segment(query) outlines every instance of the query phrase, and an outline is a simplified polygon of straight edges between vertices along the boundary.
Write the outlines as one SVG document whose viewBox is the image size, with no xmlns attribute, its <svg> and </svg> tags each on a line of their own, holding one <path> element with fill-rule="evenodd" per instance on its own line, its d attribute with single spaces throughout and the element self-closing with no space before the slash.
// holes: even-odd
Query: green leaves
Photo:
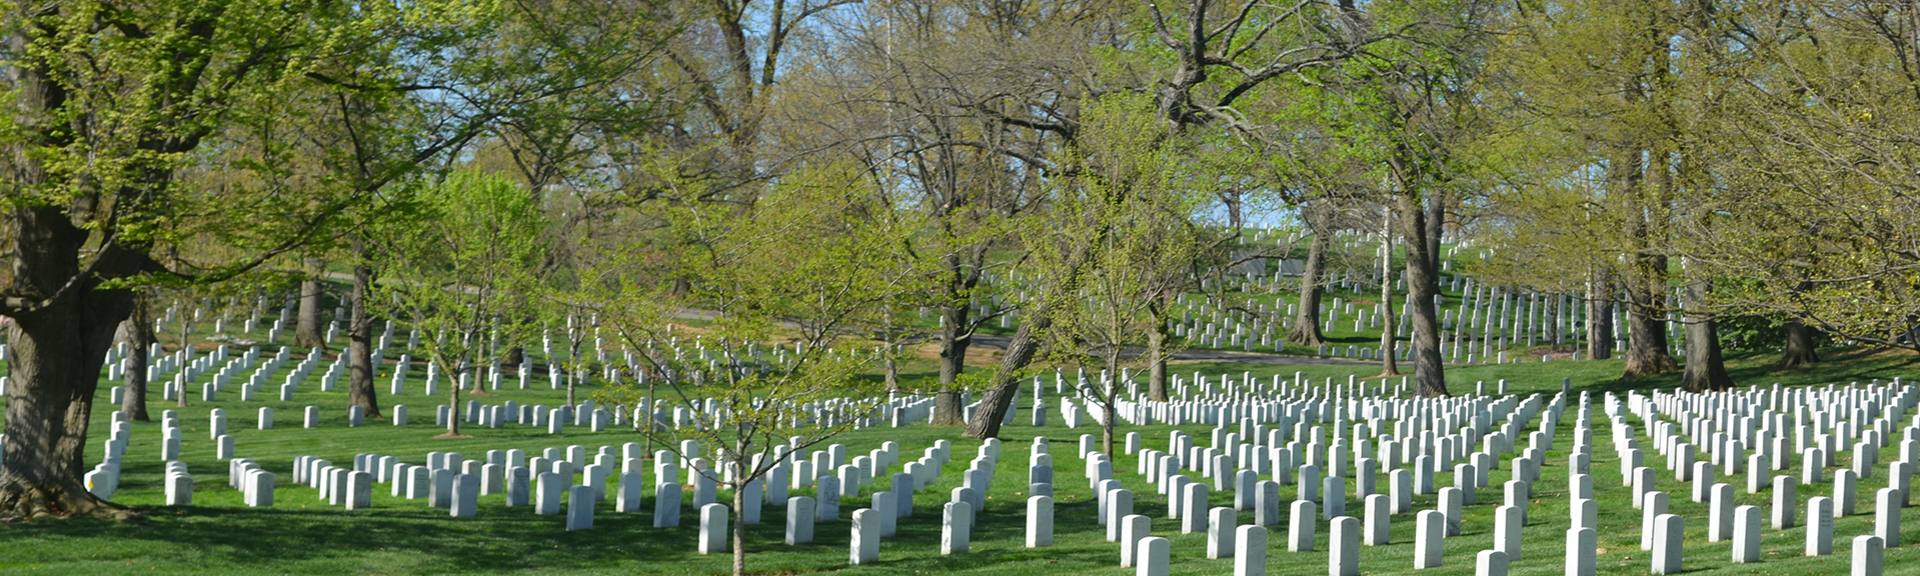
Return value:
<svg viewBox="0 0 1920 576">
<path fill-rule="evenodd" d="M 390 280 L 379 285 L 376 295 L 367 303 L 418 328 L 431 359 L 444 373 L 454 374 L 462 368 L 496 359 L 532 334 L 539 259 L 545 255 L 545 219 L 523 189 L 497 176 L 456 170 L 443 181 L 421 185 L 413 212 L 390 220 L 370 234 L 374 261 Z"/>
</svg>

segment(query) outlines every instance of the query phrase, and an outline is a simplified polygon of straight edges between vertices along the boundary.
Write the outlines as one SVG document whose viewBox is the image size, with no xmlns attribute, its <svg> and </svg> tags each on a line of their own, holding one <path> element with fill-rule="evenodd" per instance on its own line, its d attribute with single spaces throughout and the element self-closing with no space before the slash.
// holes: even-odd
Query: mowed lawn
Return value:
<svg viewBox="0 0 1920 576">
<path fill-rule="evenodd" d="M 456 519 L 422 501 L 390 497 L 387 484 L 376 484 L 373 509 L 348 512 L 319 500 L 315 490 L 291 483 L 291 462 L 302 454 L 347 464 L 356 453 L 380 453 L 424 465 L 428 451 L 450 451 L 481 459 L 488 449 L 613 446 L 646 440 L 630 428 L 597 433 L 574 427 L 557 437 L 527 426 L 464 429 L 475 439 L 437 440 L 431 409 L 445 397 L 424 397 L 417 373 L 406 396 L 382 398 L 383 407 L 405 403 L 413 412 L 412 426 L 396 428 L 384 421 L 346 428 L 344 393 L 318 393 L 317 375 L 292 402 L 239 403 L 231 390 L 221 401 L 179 408 L 185 434 L 182 457 L 197 480 L 193 506 L 164 507 L 159 423 L 134 423 L 121 489 L 114 500 L 142 511 L 139 521 L 49 520 L 0 526 L 0 573 L 103 574 L 720 574 L 730 572 L 730 557 L 696 554 L 697 512 L 687 507 L 678 528 L 652 528 L 652 498 L 639 514 L 614 514 L 611 501 L 598 506 L 593 530 L 567 533 L 561 516 L 537 516 L 528 508 L 507 508 L 503 496 L 482 496 L 479 517 Z M 1049 427 L 1031 427 L 1024 390 L 1016 425 L 1003 429 L 1004 447 L 986 510 L 980 514 L 970 553 L 940 556 L 940 508 L 981 443 L 959 437 L 959 430 L 914 426 L 853 431 L 834 440 L 860 455 L 890 440 L 903 444 L 903 461 L 916 459 L 939 438 L 954 441 L 954 455 L 938 482 L 916 495 L 913 517 L 902 519 L 897 536 L 882 541 L 878 565 L 848 567 L 848 515 L 888 480 L 841 502 L 841 521 L 817 525 L 815 543 L 791 548 L 782 542 L 784 510 L 770 505 L 748 535 L 750 573 L 1132 575 L 1118 565 L 1118 545 L 1104 540 L 1076 441 L 1096 428 L 1065 429 L 1048 385 Z M 1637 383 L 1617 383 L 1618 360 L 1456 367 L 1448 374 L 1454 394 L 1472 394 L 1475 381 L 1509 380 L 1510 394 L 1557 393 L 1564 377 L 1593 394 L 1593 478 L 1600 510 L 1599 571 L 1604 574 L 1647 574 L 1649 555 L 1639 549 L 1640 512 L 1631 508 L 1599 394 L 1640 385 L 1672 389 L 1672 377 Z M 1691 574 L 1815 574 L 1847 571 L 1851 536 L 1871 532 L 1872 491 L 1886 485 L 1885 464 L 1897 458 L 1897 430 L 1874 475 L 1859 483 L 1859 514 L 1834 521 L 1836 556 L 1803 557 L 1804 528 L 1763 531 L 1763 563 L 1730 564 L 1728 542 L 1706 543 L 1706 504 L 1691 502 L 1689 485 L 1660 470 L 1658 488 L 1672 495 L 1672 512 L 1686 516 L 1686 566 Z M 1522 558 L 1512 565 L 1513 574 L 1561 573 L 1568 512 L 1567 465 L 1577 407 L 1569 406 L 1534 490 Z M 1740 385 L 1836 385 L 1920 374 L 1909 355 L 1828 352 L 1829 366 L 1788 374 L 1768 373 L 1764 357 L 1735 358 L 1733 368 Z M 1173 540 L 1173 574 L 1230 574 L 1233 561 L 1205 559 L 1205 534 L 1183 534 L 1166 515 L 1166 500 L 1139 474 L 1137 457 L 1115 455 L 1116 478 L 1136 494 L 1136 512 L 1153 517 L 1154 534 Z M 280 477 L 273 508 L 244 508 L 238 492 L 226 487 L 226 463 L 216 459 L 207 428 L 211 408 L 225 408 L 239 456 L 257 460 Z M 1027 450 L 1035 436 L 1050 437 L 1055 468 L 1055 545 L 1049 548 L 1024 548 Z M 1463 534 L 1446 540 L 1444 565 L 1423 574 L 1472 574 L 1474 552 L 1492 547 L 1492 516 L 1513 455 L 1504 455 L 1476 504 L 1466 507 Z M 1267 560 L 1269 574 L 1325 574 L 1328 525 L 1318 520 L 1316 552 L 1288 552 L 1283 521 L 1270 532 Z M 1393 544 L 1361 550 L 1363 574 L 1411 573 L 1413 515 L 1393 516 Z M 1296 366 L 1179 365 L 1174 373 L 1193 373 L 1293 377 Z M 1920 536 L 1886 552 L 1890 574 L 1920 574 Z M 565 396 L 536 381 L 534 390 L 504 390 L 481 401 L 559 404 Z M 1296 367 L 1315 383 L 1375 373 L 1376 367 Z M 1118 433 L 1141 432 L 1147 447 L 1165 449 L 1172 426 L 1122 426 Z M 1768 506 L 1771 494 L 1748 494 L 1744 477 L 1732 477 L 1738 503 Z M 269 432 L 253 429 L 259 406 L 275 407 L 278 426 Z M 1825 483 L 1800 487 L 1798 514 L 1804 527 L 1804 499 L 1832 493 Z M 322 427 L 301 429 L 300 408 L 320 406 Z M 1201 446 L 1210 444 L 1210 425 L 1179 426 Z M 1639 423 L 1633 421 L 1651 465 L 1662 463 Z M 1920 515 L 1902 514 L 1908 534 L 1920 533 Z M 1215 491 L 1213 506 L 1232 506 L 1231 491 Z M 94 422 L 109 418 L 104 386 Z M 1349 515 L 1364 509 L 1349 482 Z M 1419 495 L 1415 509 L 1433 509 L 1436 496 Z M 90 440 L 89 461 L 97 460 L 102 433 Z M 155 413 L 172 407 L 155 393 L 150 403 Z M 1452 486 L 1451 472 L 1437 475 L 1436 486 Z M 1291 499 L 1297 486 L 1282 486 L 1282 500 Z M 1238 522 L 1251 523 L 1252 512 L 1242 511 Z"/>
</svg>

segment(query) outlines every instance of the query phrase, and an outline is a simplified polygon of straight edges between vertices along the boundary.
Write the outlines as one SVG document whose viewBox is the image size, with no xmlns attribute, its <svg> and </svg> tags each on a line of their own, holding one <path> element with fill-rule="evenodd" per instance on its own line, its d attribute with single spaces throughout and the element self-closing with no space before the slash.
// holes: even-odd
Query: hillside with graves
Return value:
<svg viewBox="0 0 1920 576">
<path fill-rule="evenodd" d="M 1084 575 L 1579 576 L 1626 574 L 1920 576 L 1920 518 L 1907 522 L 1920 447 L 1920 4 L 1868 0 L 1219 2 L 942 0 L 443 0 L 350 4 L 304 0 L 71 0 L 6 7 L 0 68 L 0 323 L 0 574 Z"/>
</svg>

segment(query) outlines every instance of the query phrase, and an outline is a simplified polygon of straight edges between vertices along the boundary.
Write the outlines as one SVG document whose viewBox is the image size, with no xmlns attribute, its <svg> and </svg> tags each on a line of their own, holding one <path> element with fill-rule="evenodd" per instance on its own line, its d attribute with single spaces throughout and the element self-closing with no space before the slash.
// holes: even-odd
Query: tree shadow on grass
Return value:
<svg viewBox="0 0 1920 576">
<path fill-rule="evenodd" d="M 1728 373 L 1737 387 L 1758 386 L 1767 387 L 1778 381 L 1784 385 L 1813 385 L 1830 383 L 1867 382 L 1876 378 L 1885 380 L 1920 367 L 1920 355 L 1905 352 L 1865 349 L 1827 349 L 1821 351 L 1822 362 L 1805 368 L 1785 370 L 1777 369 L 1778 352 L 1753 352 L 1727 353 L 1726 358 Z M 1618 379 L 1605 380 L 1580 388 L 1597 392 L 1622 392 L 1630 390 L 1671 389 L 1681 386 L 1682 372 L 1677 371 L 1630 380 Z M 1676 358 L 1678 362 L 1684 365 L 1684 358 Z"/>
</svg>

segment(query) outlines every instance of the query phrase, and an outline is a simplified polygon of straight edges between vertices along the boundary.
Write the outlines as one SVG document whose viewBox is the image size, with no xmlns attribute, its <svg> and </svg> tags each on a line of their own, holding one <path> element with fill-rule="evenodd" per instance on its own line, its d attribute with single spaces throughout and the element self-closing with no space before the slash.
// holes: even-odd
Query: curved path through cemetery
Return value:
<svg viewBox="0 0 1920 576">
<path fill-rule="evenodd" d="M 1318 357 L 1216 350 L 1186 349 L 1174 353 L 1171 359 L 1183 361 L 1220 362 L 1272 365 L 1360 366 L 1378 364 L 1378 361 L 1358 360 L 1340 358 Z M 1011 337 L 991 334 L 976 334 L 971 338 L 974 345 L 1004 350 L 1011 341 Z M 1143 352 L 1130 348 L 1122 355 L 1129 358 L 1136 357 Z"/>
</svg>

